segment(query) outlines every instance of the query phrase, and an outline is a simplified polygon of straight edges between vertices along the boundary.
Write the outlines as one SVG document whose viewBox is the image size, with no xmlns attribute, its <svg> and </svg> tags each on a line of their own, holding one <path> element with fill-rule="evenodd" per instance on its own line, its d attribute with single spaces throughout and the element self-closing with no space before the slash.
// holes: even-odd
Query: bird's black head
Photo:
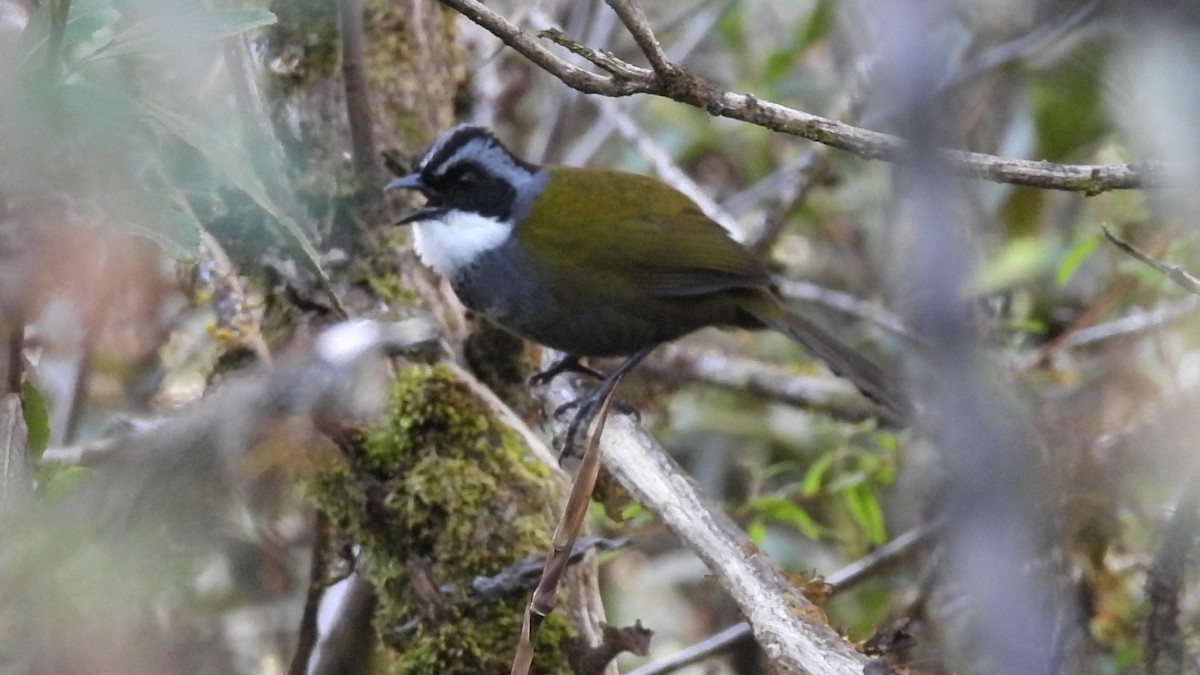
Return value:
<svg viewBox="0 0 1200 675">
<path fill-rule="evenodd" d="M 545 171 L 537 166 L 521 160 L 500 143 L 488 129 L 479 126 L 459 125 L 442 134 L 419 159 L 415 173 L 397 179 L 388 184 L 386 189 L 412 189 L 421 192 L 428 200 L 428 207 L 402 220 L 406 222 L 427 219 L 434 215 L 451 211 L 464 211 L 510 223 L 520 219 L 545 185 Z"/>
</svg>

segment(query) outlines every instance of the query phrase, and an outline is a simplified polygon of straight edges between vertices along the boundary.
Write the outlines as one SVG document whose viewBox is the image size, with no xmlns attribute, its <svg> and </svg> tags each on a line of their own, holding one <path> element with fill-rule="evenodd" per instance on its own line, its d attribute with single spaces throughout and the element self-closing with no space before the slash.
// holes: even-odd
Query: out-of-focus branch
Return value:
<svg viewBox="0 0 1200 675">
<path fill-rule="evenodd" d="M 382 194 L 378 187 L 382 182 L 374 138 L 369 101 L 370 88 L 367 81 L 367 70 L 364 44 L 366 40 L 362 15 L 363 11 L 362 0 L 339 0 L 339 25 L 342 54 L 342 75 L 345 89 L 346 107 L 351 143 L 353 166 L 370 213 L 378 213 L 382 204 Z"/>
<path fill-rule="evenodd" d="M 1184 638 L 1180 625 L 1180 597 L 1184 587 L 1184 574 L 1189 557 L 1195 545 L 1197 531 L 1200 527 L 1200 472 L 1193 469 L 1164 534 L 1163 543 L 1147 573 L 1145 593 L 1151 607 L 1146 624 L 1143 664 L 1147 675 L 1175 675 L 1184 672 L 1185 649 Z"/>
<path fill-rule="evenodd" d="M 653 70 L 637 66 L 573 41 L 558 31 L 543 31 L 540 35 L 584 58 L 608 74 L 601 74 L 580 68 L 563 60 L 526 32 L 477 0 L 440 0 L 490 32 L 565 84 L 581 92 L 609 96 L 625 96 L 642 93 L 665 97 L 707 111 L 710 115 L 732 118 L 801 137 L 846 151 L 860 158 L 902 162 L 910 146 L 905 139 L 828 119 L 746 94 L 724 90 L 691 73 L 667 62 L 668 68 Z M 1076 192 L 1092 195 L 1116 189 L 1137 189 L 1162 184 L 1168 165 L 1159 161 L 1101 165 L 1073 165 L 1003 157 L 959 150 L 948 149 L 941 152 L 946 165 L 964 176 L 996 182 Z M 644 50 L 641 40 L 652 34 L 639 12 L 631 12 L 621 17 Z"/>
<path fill-rule="evenodd" d="M 711 505 L 661 447 L 628 416 L 615 415 L 607 421 L 601 443 L 605 466 L 642 506 L 652 512 L 702 559 L 734 599 L 752 627 L 757 643 L 766 651 L 778 673 L 808 673 L 814 675 L 862 673 L 867 660 L 821 619 L 822 613 L 794 587 L 725 514 Z M 578 398 L 582 392 L 561 376 L 540 392 L 546 409 L 552 411 Z M 565 431 L 570 415 L 554 420 L 558 432 Z"/>
<path fill-rule="evenodd" d="M 1162 273 L 1188 292 L 1195 294 L 1200 294 L 1200 279 L 1190 273 L 1178 265 L 1161 262 L 1129 243 L 1113 234 L 1108 228 L 1104 227 L 1102 231 L 1107 240 L 1128 255 Z"/>
<path fill-rule="evenodd" d="M 910 332 L 898 316 L 887 310 L 854 295 L 802 280 L 783 279 L 776 282 L 777 288 L 785 298 L 809 301 L 873 323 L 899 336 L 916 341 L 919 337 Z"/>
<path fill-rule="evenodd" d="M 666 345 L 654 353 L 643 366 L 642 371 L 673 381 L 690 380 L 728 389 L 750 393 L 804 408 L 826 412 L 836 418 L 855 423 L 878 415 L 878 409 L 846 381 L 829 377 L 799 375 L 789 372 L 777 365 L 680 342 Z"/>
</svg>

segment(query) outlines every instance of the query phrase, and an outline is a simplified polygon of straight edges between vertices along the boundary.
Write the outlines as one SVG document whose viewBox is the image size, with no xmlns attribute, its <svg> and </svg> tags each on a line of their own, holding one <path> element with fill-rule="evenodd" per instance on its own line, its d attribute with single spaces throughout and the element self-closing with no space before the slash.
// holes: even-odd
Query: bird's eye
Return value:
<svg viewBox="0 0 1200 675">
<path fill-rule="evenodd" d="M 458 178 L 458 182 L 463 185 L 471 185 L 479 182 L 480 178 L 480 174 L 474 169 L 466 169 L 459 174 Z"/>
</svg>

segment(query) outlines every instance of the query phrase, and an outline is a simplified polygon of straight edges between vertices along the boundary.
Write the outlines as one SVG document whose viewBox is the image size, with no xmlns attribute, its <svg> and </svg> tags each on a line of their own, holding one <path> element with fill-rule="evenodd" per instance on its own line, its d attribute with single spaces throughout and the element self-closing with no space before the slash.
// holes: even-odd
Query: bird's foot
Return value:
<svg viewBox="0 0 1200 675">
<path fill-rule="evenodd" d="M 547 369 L 532 375 L 529 379 L 530 386 L 541 386 L 547 384 L 556 377 L 565 372 L 573 372 L 587 375 L 599 379 L 604 378 L 603 374 L 584 365 L 576 355 L 564 355 Z"/>
<path fill-rule="evenodd" d="M 568 425 L 559 456 L 560 465 L 565 459 L 582 457 L 582 441 L 588 440 L 579 434 L 588 430 L 606 395 L 605 387 L 598 387 L 595 391 L 578 399 L 562 404 L 555 409 L 554 416 L 560 416 L 573 408 L 578 408 Z M 640 411 L 626 401 L 617 400 L 612 403 L 611 410 L 619 414 L 632 415 L 640 422 Z"/>
</svg>

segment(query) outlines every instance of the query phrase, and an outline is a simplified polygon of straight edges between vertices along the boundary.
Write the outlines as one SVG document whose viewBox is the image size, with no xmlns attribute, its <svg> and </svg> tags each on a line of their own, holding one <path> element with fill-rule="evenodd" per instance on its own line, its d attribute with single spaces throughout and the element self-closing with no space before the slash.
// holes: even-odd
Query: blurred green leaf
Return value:
<svg viewBox="0 0 1200 675">
<path fill-rule="evenodd" d="M 646 512 L 645 508 L 639 503 L 635 502 L 631 502 L 622 507 L 620 513 L 621 521 L 628 521 L 640 516 Z"/>
<path fill-rule="evenodd" d="M 255 172 L 250 160 L 232 138 L 214 133 L 186 116 L 153 103 L 146 102 L 141 105 L 142 114 L 195 149 L 224 174 L 227 180 L 250 197 L 265 211 L 272 216 L 271 223 L 285 244 L 296 258 L 328 288 L 328 279 L 318 260 L 319 255 L 298 223 L 287 214 L 270 196 L 266 187 Z"/>
<path fill-rule="evenodd" d="M 24 420 L 27 428 L 27 451 L 29 458 L 35 460 L 40 457 L 48 446 L 50 438 L 50 425 L 48 409 L 44 398 L 35 384 L 28 380 L 22 385 L 21 400 Z"/>
<path fill-rule="evenodd" d="M 880 544 L 886 541 L 886 530 L 882 510 L 872 488 L 864 485 L 843 492 L 845 506 L 854 520 L 863 530 L 872 544 Z"/>
<path fill-rule="evenodd" d="M 79 466 L 71 466 L 46 472 L 38 479 L 38 490 L 43 499 L 50 503 L 58 502 L 72 494 L 76 485 L 90 473 L 87 468 Z"/>
<path fill-rule="evenodd" d="M 757 546 L 761 546 L 766 534 L 766 528 L 761 519 L 755 519 L 748 524 L 746 528 L 746 533 L 751 542 Z"/>
<path fill-rule="evenodd" d="M 1079 267 L 1098 247 L 1101 237 L 1093 232 L 1082 237 L 1071 246 L 1065 254 L 1056 271 L 1055 277 L 1056 283 L 1060 286 L 1066 285 Z"/>
<path fill-rule="evenodd" d="M 971 292 L 980 294 L 999 291 L 1029 280 L 1043 272 L 1052 258 L 1052 250 L 1050 244 L 1040 237 L 1031 236 L 1013 239 L 1001 249 L 999 254 L 985 264 L 980 274 L 976 277 L 971 285 Z"/>
<path fill-rule="evenodd" d="M 797 61 L 817 42 L 825 38 L 829 31 L 834 17 L 833 4 L 830 0 L 817 0 L 807 18 L 798 22 L 797 28 L 792 34 L 792 39 L 769 53 L 762 68 L 762 74 L 769 83 L 776 84 L 781 80 L 792 75 L 796 70 Z"/>
<path fill-rule="evenodd" d="M 811 496 L 817 493 L 821 488 L 824 477 L 832 465 L 836 457 L 835 453 L 830 452 L 823 455 L 813 462 L 806 473 L 801 484 L 801 494 L 805 496 Z"/>
<path fill-rule="evenodd" d="M 788 499 L 774 495 L 765 495 L 752 500 L 748 505 L 753 511 L 770 520 L 793 527 L 807 537 L 811 539 L 820 539 L 822 534 L 821 528 L 812 518 L 805 509 Z"/>
</svg>

